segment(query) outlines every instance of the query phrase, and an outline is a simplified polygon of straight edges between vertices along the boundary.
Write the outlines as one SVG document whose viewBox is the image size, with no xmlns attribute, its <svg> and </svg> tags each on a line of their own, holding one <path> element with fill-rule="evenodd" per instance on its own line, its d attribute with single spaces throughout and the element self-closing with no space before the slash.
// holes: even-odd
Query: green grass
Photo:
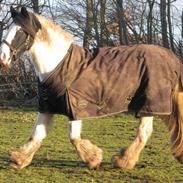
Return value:
<svg viewBox="0 0 183 183">
<path fill-rule="evenodd" d="M 168 142 L 169 136 L 167 129 L 160 119 L 156 118 L 154 122 L 154 130 L 152 136 L 141 155 L 140 160 L 134 170 L 113 169 L 110 162 L 112 155 L 116 154 L 121 147 L 126 147 L 135 137 L 138 126 L 138 119 L 136 119 L 130 115 L 120 115 L 116 117 L 111 117 L 89 120 L 85 120 L 83 123 L 83 128 L 82 137 L 89 139 L 98 146 L 103 149 L 104 153 L 103 164 L 103 169 L 98 171 L 92 170 L 88 170 L 85 166 L 81 166 L 81 162 L 76 153 L 73 147 L 68 140 L 67 121 L 65 117 L 57 115 L 54 120 L 53 130 L 44 141 L 41 149 L 37 152 L 31 165 L 23 170 L 13 170 L 8 165 L 8 152 L 15 150 L 22 144 L 25 142 L 33 127 L 37 112 L 33 111 L 15 110 L 0 110 L 0 183 L 69 183 L 96 182 L 100 183 L 109 182 L 109 183 L 116 182 L 138 182 L 143 183 L 166 182 L 183 182 L 183 166 L 176 161 L 171 154 Z"/>
</svg>

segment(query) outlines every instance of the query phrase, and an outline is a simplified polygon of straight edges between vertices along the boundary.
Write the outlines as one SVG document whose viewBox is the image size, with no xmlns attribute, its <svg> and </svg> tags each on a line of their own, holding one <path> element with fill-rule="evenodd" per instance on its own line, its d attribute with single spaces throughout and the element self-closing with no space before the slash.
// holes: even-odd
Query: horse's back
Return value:
<svg viewBox="0 0 183 183">
<path fill-rule="evenodd" d="M 152 45 L 143 45 L 126 46 L 99 48 L 89 50 L 85 49 L 78 50 L 76 46 L 74 53 L 82 55 L 77 67 L 80 71 L 75 80 L 71 85 L 69 93 L 72 99 L 72 105 L 76 114 L 79 118 L 94 116 L 99 116 L 126 111 L 131 111 L 152 114 L 171 114 L 172 106 L 171 96 L 180 75 L 180 69 L 181 63 L 177 57 L 172 52 L 167 49 Z"/>
</svg>

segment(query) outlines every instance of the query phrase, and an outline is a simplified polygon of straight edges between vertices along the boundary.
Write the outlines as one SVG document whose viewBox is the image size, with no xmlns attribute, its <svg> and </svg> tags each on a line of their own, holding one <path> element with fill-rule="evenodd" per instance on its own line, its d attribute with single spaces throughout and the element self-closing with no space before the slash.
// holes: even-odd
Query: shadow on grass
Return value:
<svg viewBox="0 0 183 183">
<path fill-rule="evenodd" d="M 87 168 L 87 165 L 84 163 L 80 161 L 64 160 L 54 160 L 42 159 L 38 159 L 34 158 L 30 166 L 33 167 L 41 167 L 56 168 L 60 169 L 65 168 L 77 168 L 75 167 L 82 168 Z M 0 156 L 0 170 L 3 169 L 9 169 L 9 165 L 11 161 L 7 155 L 3 155 L 5 156 Z M 102 162 L 101 170 L 105 169 L 102 167 L 109 167 L 106 169 L 112 169 L 111 163 L 107 162 Z"/>
<path fill-rule="evenodd" d="M 53 160 L 34 158 L 30 166 L 33 167 L 52 168 L 61 169 L 65 168 L 68 169 L 77 168 L 84 169 L 88 169 L 86 164 L 81 161 L 65 160 Z M 150 168 L 151 170 L 156 169 L 166 169 L 170 168 L 170 165 L 166 165 L 166 164 L 160 166 L 153 163 L 151 163 L 147 161 L 146 161 L 142 163 L 138 163 L 135 167 L 134 170 L 141 169 L 141 170 Z M 10 168 L 9 165 L 11 161 L 7 155 L 4 155 L 0 156 L 0 170 L 6 170 Z M 101 167 L 100 166 L 99 170 L 109 171 L 113 170 L 121 170 L 117 168 L 113 168 L 111 162 L 102 162 Z M 180 163 L 180 165 L 176 167 L 182 170 L 183 168 L 183 167 Z"/>
<path fill-rule="evenodd" d="M 77 168 L 75 167 L 82 168 L 87 168 L 87 166 L 84 162 L 80 161 L 64 160 L 56 160 L 40 159 L 34 158 L 30 166 L 37 167 L 41 167 L 56 168 L 60 169 L 65 168 Z M 9 168 L 10 160 L 8 156 L 0 156 L 0 170 Z M 151 167 L 151 169 L 156 169 L 157 167 L 156 165 L 146 162 L 144 163 L 138 163 L 135 168 L 138 169 L 144 168 Z M 108 170 L 115 169 L 117 168 L 113 168 L 111 163 L 109 162 L 102 162 L 101 166 L 99 170 Z M 164 166 L 160 168 L 168 168 L 168 165 L 164 165 Z"/>
<path fill-rule="evenodd" d="M 6 156 L 0 156 L 0 170 L 4 170 L 9 168 L 9 162 L 10 162 L 8 157 Z"/>
<path fill-rule="evenodd" d="M 36 167 L 37 167 L 41 166 L 39 167 L 46 167 L 59 168 L 57 169 L 64 168 L 77 168 L 75 167 L 82 168 L 87 168 L 87 165 L 84 163 L 80 161 L 64 160 L 50 160 L 44 159 L 42 160 L 34 159 L 32 164 L 30 165 Z M 102 162 L 101 168 L 99 169 L 103 170 L 104 168 L 104 167 L 108 169 L 112 169 L 111 163 L 107 162 Z"/>
<path fill-rule="evenodd" d="M 57 169 L 68 168 L 82 168 L 87 169 L 87 165 L 83 162 L 81 161 L 63 160 L 56 160 L 40 159 L 34 159 L 32 164 L 31 165 L 31 166 L 38 167 L 59 168 Z M 166 165 L 166 164 L 159 166 L 158 164 L 148 163 L 150 162 L 147 162 L 143 163 L 137 163 L 134 169 L 133 170 L 141 169 L 142 170 L 149 169 L 149 167 L 152 171 L 154 169 L 156 170 L 157 168 L 162 169 L 166 169 L 170 168 L 170 165 Z M 102 162 L 101 167 L 100 166 L 99 170 L 103 170 L 105 171 L 110 170 L 108 171 L 115 170 L 126 170 L 124 169 L 116 168 L 112 167 L 112 166 L 111 162 Z M 183 167 L 181 164 L 179 167 L 183 168 Z"/>
</svg>

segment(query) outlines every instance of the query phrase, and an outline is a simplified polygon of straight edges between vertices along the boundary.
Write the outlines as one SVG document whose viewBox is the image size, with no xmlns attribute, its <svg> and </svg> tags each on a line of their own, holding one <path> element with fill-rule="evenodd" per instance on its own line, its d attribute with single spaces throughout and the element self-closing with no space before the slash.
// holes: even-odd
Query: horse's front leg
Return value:
<svg viewBox="0 0 183 183">
<path fill-rule="evenodd" d="M 80 157 L 87 165 L 89 169 L 98 169 L 100 166 L 102 159 L 102 150 L 95 145 L 90 142 L 90 141 L 85 139 L 81 139 L 81 133 L 82 121 L 80 120 L 76 120 L 78 121 L 70 121 L 69 124 L 69 137 L 71 142 L 74 146 L 75 147 L 77 152 Z"/>
<path fill-rule="evenodd" d="M 11 162 L 10 166 L 16 169 L 21 169 L 29 165 L 31 162 L 36 151 L 40 148 L 42 140 L 46 137 L 47 134 L 49 129 L 50 129 L 53 116 L 52 114 L 42 113 L 38 113 L 37 119 L 35 123 L 35 125 L 30 136 L 25 144 L 17 151 L 11 152 L 10 155 Z"/>
<path fill-rule="evenodd" d="M 121 150 L 119 155 L 117 155 L 113 156 L 112 161 L 114 167 L 130 169 L 134 168 L 134 167 L 137 162 L 139 158 L 139 156 L 145 145 L 148 139 L 152 133 L 153 129 L 153 117 L 143 116 L 142 116 L 140 120 L 140 125 L 138 131 L 137 136 L 130 146 L 126 149 L 123 149 Z"/>
</svg>

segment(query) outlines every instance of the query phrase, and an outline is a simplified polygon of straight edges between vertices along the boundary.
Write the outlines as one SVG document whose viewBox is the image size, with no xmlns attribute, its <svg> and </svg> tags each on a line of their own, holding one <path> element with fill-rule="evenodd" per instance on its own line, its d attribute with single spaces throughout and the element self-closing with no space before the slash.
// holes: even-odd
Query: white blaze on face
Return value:
<svg viewBox="0 0 183 183">
<path fill-rule="evenodd" d="M 2 46 L 1 54 L 0 55 L 0 59 L 4 65 L 10 65 L 11 61 L 10 54 L 11 51 L 7 44 L 3 43 Z M 5 39 L 10 45 L 15 36 L 17 31 L 21 28 L 21 27 L 17 25 L 13 25 L 6 37 Z"/>
</svg>

